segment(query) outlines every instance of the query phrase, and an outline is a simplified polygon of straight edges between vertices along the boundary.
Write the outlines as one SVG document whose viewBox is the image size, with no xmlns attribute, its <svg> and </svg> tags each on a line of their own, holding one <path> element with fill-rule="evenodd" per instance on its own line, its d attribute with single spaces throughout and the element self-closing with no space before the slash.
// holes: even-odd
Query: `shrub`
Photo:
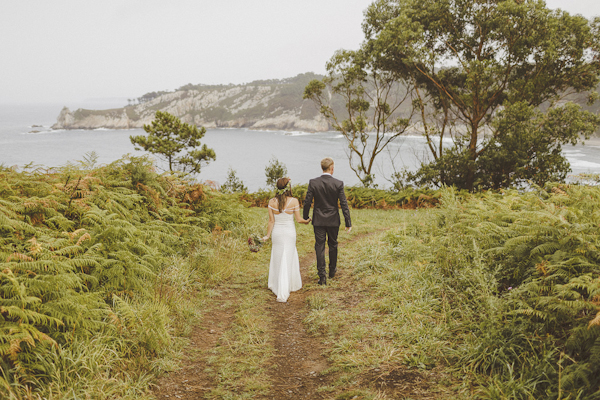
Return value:
<svg viewBox="0 0 600 400">
<path fill-rule="evenodd" d="M 269 162 L 265 169 L 266 182 L 267 186 L 272 188 L 276 188 L 276 184 L 279 179 L 285 177 L 287 174 L 287 169 L 285 165 L 273 157 Z"/>
<path fill-rule="evenodd" d="M 221 191 L 225 193 L 232 193 L 247 192 L 248 188 L 244 184 L 242 180 L 236 175 L 236 171 L 229 167 L 227 179 L 223 185 L 221 185 Z"/>
<path fill-rule="evenodd" d="M 157 286 L 164 270 L 172 268 L 174 258 L 184 253 L 202 236 L 208 236 L 215 227 L 243 226 L 242 206 L 237 199 L 169 175 L 158 175 L 146 157 L 127 157 L 109 165 L 95 168 L 86 164 L 82 170 L 71 164 L 54 171 L 37 169 L 20 172 L 8 169 L 0 170 L 0 269 L 0 368 L 0 397 L 21 398 L 21 393 L 36 392 L 42 397 L 52 397 L 48 391 L 67 384 L 60 375 L 49 373 L 53 368 L 43 361 L 53 348 L 61 349 L 52 357 L 60 359 L 74 353 L 72 346 L 99 336 L 124 344 L 130 351 L 113 355 L 118 358 L 144 360 L 137 379 L 144 380 L 143 368 L 150 368 L 150 361 L 171 351 L 172 335 L 168 314 L 183 312 L 167 308 L 174 306 L 167 298 L 156 301 Z"/>
<path fill-rule="evenodd" d="M 420 228 L 423 232 L 419 238 L 425 246 L 420 257 L 428 257 L 442 274 L 444 293 L 453 311 L 454 319 L 449 328 L 456 336 L 454 349 L 448 349 L 447 357 L 481 383 L 484 397 L 496 398 L 499 393 L 513 393 L 510 398 L 570 398 L 593 399 L 600 395 L 600 344 L 600 250 L 600 234 L 597 223 L 600 212 L 600 188 L 574 185 L 550 185 L 528 193 L 509 191 L 501 193 L 487 193 L 460 200 L 453 189 L 442 190 L 441 204 L 430 223 Z"/>
</svg>

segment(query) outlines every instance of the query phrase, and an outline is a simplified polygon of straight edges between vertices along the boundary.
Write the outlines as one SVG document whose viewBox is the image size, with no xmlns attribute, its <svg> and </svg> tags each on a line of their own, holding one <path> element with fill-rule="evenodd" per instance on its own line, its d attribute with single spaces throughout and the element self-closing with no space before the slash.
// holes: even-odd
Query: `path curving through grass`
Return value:
<svg viewBox="0 0 600 400">
<path fill-rule="evenodd" d="M 404 398 L 420 399 L 455 398 L 441 388 L 448 382 L 442 370 L 430 371 L 407 367 L 404 356 L 387 329 L 382 326 L 386 321 L 380 310 L 374 309 L 372 281 L 361 272 L 365 260 L 385 256 L 381 241 L 388 230 L 401 229 L 410 211 L 353 210 L 354 228 L 351 235 L 340 231 L 339 272 L 324 288 L 316 284 L 317 278 L 311 227 L 298 227 L 298 240 L 303 288 L 292 293 L 287 303 L 276 303 L 275 297 L 266 287 L 270 246 L 265 247 L 258 253 L 251 253 L 242 247 L 235 250 L 243 253 L 232 277 L 215 288 L 215 293 L 199 324 L 194 328 L 182 362 L 182 368 L 163 377 L 154 392 L 157 399 L 351 399 L 358 400 Z M 267 216 L 262 210 L 253 210 L 259 219 Z M 374 248 L 383 254 L 374 254 Z"/>
</svg>

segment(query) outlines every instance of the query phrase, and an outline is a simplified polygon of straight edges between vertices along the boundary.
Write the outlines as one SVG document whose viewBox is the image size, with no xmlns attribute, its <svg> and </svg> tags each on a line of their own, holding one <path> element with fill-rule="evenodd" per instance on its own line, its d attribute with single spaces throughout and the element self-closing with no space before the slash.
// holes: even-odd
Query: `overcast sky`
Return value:
<svg viewBox="0 0 600 400">
<path fill-rule="evenodd" d="M 324 73 L 327 60 L 340 48 L 357 49 L 362 40 L 361 24 L 364 10 L 372 0 L 173 0 L 168 2 L 159 0 L 0 0 L 0 103 L 66 103 L 99 98 L 136 98 L 149 91 L 174 89 L 188 83 L 224 84 L 249 82 L 254 80 L 291 77 L 304 72 Z M 549 7 L 562 9 L 589 17 L 600 15 L 600 0 L 546 0 Z"/>
</svg>

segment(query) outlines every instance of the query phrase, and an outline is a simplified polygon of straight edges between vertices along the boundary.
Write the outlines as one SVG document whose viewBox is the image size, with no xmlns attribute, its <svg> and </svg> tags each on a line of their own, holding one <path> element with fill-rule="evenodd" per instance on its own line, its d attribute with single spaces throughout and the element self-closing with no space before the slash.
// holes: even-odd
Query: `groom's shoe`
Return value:
<svg viewBox="0 0 600 400">
<path fill-rule="evenodd" d="M 326 278 L 324 277 L 320 277 L 319 281 L 318 282 L 319 285 L 326 285 Z"/>
<path fill-rule="evenodd" d="M 334 278 L 335 274 L 336 274 L 337 268 L 331 269 L 330 267 L 329 272 L 329 278 Z"/>
</svg>

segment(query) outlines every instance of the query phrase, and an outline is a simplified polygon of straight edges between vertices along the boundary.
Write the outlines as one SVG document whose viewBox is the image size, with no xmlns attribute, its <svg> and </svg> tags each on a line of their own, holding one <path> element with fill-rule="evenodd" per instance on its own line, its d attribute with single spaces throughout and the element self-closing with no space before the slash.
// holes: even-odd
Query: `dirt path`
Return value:
<svg viewBox="0 0 600 400">
<path fill-rule="evenodd" d="M 323 355 L 325 348 L 320 339 L 308 333 L 303 321 L 307 314 L 306 299 L 311 293 L 320 288 L 315 285 L 317 276 L 309 272 L 309 268 L 315 261 L 315 254 L 311 252 L 300 260 L 300 267 L 304 288 L 291 294 L 287 303 L 278 303 L 273 296 L 265 307 L 272 322 L 272 328 L 268 333 L 275 351 L 270 370 L 272 389 L 265 399 L 321 399 L 326 398 L 325 394 L 318 392 L 319 388 L 328 384 L 334 377 L 323 373 L 328 367 L 327 358 Z M 158 400 L 175 399 L 198 399 L 203 398 L 218 385 L 213 376 L 205 371 L 210 367 L 206 359 L 218 343 L 223 334 L 229 329 L 235 317 L 234 299 L 240 298 L 234 285 L 228 288 L 226 283 L 221 289 L 221 295 L 216 297 L 209 308 L 205 313 L 201 324 L 193 328 L 189 344 L 186 349 L 181 369 L 162 377 L 157 384 L 154 394 Z M 363 235 L 352 238 L 346 245 L 359 239 Z"/>
<path fill-rule="evenodd" d="M 322 342 L 322 338 L 309 334 L 303 321 L 308 314 L 307 299 L 314 292 L 324 290 L 341 290 L 328 287 L 323 288 L 316 285 L 318 278 L 314 271 L 310 273 L 309 268 L 316 260 L 316 255 L 312 252 L 300 259 L 300 268 L 303 284 L 303 289 L 290 295 L 287 303 L 276 303 L 273 297 L 273 304 L 268 307 L 274 322 L 273 336 L 276 353 L 275 360 L 276 367 L 271 374 L 271 378 L 274 385 L 271 393 L 266 399 L 321 399 L 330 398 L 330 393 L 318 389 L 327 387 L 336 380 L 337 374 L 328 372 L 329 363 L 324 353 L 326 349 Z M 365 234 L 355 235 L 352 239 L 339 242 L 339 249 L 381 232 L 378 230 Z M 340 264 L 335 280 L 345 280 L 347 276 L 344 266 Z"/>
<path fill-rule="evenodd" d="M 269 338 L 265 341 L 272 349 L 272 356 L 260 362 L 266 370 L 265 380 L 267 387 L 263 395 L 247 393 L 241 387 L 228 393 L 242 397 L 279 400 L 284 399 L 323 399 L 330 398 L 341 373 L 329 371 L 330 364 L 327 358 L 328 349 L 323 342 L 323 337 L 313 335 L 307 331 L 307 325 L 303 322 L 309 313 L 306 299 L 321 292 L 328 298 L 335 298 L 346 310 L 358 307 L 366 293 L 351 289 L 355 284 L 342 263 L 334 280 L 329 280 L 326 288 L 316 285 L 317 277 L 314 270 L 315 255 L 311 251 L 299 261 L 304 288 L 291 294 L 287 303 L 278 303 L 270 291 L 260 284 L 255 285 L 225 284 L 220 288 L 220 295 L 214 298 L 212 304 L 205 313 L 201 324 L 193 329 L 181 370 L 168 374 L 160 380 L 154 393 L 158 400 L 219 398 L 215 391 L 219 383 L 208 359 L 224 334 L 235 327 L 236 309 L 235 304 L 240 298 L 241 290 L 250 290 L 249 294 L 253 296 L 269 294 L 265 303 L 261 300 L 260 310 L 254 311 L 266 313 L 270 322 L 264 333 Z M 403 398 L 407 396 L 422 399 L 433 399 L 427 389 L 429 384 L 424 382 L 420 373 L 399 366 L 384 372 L 379 370 L 365 371 L 350 386 L 358 389 L 362 387 L 375 387 L 381 394 L 386 393 L 389 398 Z M 340 248 L 344 248 L 365 238 L 380 233 L 382 229 L 358 235 L 340 243 Z"/>
<path fill-rule="evenodd" d="M 308 325 L 303 322 L 308 315 L 307 298 L 321 293 L 331 305 L 337 302 L 337 309 L 349 310 L 361 308 L 370 294 L 367 288 L 357 287 L 350 268 L 342 250 L 337 276 L 325 287 L 316 286 L 317 277 L 314 268 L 309 268 L 316 260 L 313 252 L 301 259 L 300 266 L 304 286 L 300 291 L 292 293 L 287 303 L 276 303 L 273 296 L 273 304 L 268 307 L 273 325 L 272 335 L 276 352 L 273 363 L 277 366 L 271 371 L 272 391 L 265 399 L 327 399 L 338 398 L 340 387 L 347 392 L 339 398 L 358 399 L 372 398 L 364 395 L 363 389 L 369 388 L 376 392 L 378 399 L 414 399 L 427 400 L 452 398 L 452 395 L 435 388 L 436 382 L 445 378 L 444 374 L 435 371 L 426 371 L 411 369 L 402 364 L 386 365 L 382 368 L 366 369 L 350 380 L 340 371 L 331 372 L 328 357 L 331 349 L 326 346 L 322 335 L 313 335 L 307 331 Z M 367 238 L 380 234 L 387 229 L 379 229 L 358 235 L 339 243 L 340 249 L 349 248 L 357 243 L 365 242 Z M 327 307 L 328 313 L 336 313 L 336 307 Z M 340 378 L 347 381 L 344 385 L 340 386 Z"/>
<path fill-rule="evenodd" d="M 205 372 L 208 366 L 207 355 L 217 344 L 218 340 L 229 327 L 234 317 L 234 309 L 231 305 L 231 301 L 234 297 L 234 293 L 230 290 L 223 290 L 218 301 L 214 301 L 203 317 L 202 324 L 194 327 L 190 337 L 190 342 L 185 351 L 181 369 L 166 375 L 160 379 L 154 392 L 157 399 L 162 400 L 171 399 L 196 400 L 205 397 L 203 395 L 215 387 L 214 378 Z"/>
<path fill-rule="evenodd" d="M 292 293 L 286 303 L 277 303 L 273 298 L 273 303 L 267 307 L 270 312 L 273 325 L 272 337 L 276 354 L 273 360 L 277 367 L 272 370 L 271 377 L 273 384 L 273 388 L 267 399 L 283 399 L 287 398 L 300 399 L 321 399 L 325 397 L 316 391 L 322 386 L 328 378 L 320 374 L 328 368 L 327 360 L 323 354 L 324 347 L 318 338 L 311 336 L 306 330 L 302 320 L 307 316 L 306 307 L 306 299 L 311 290 L 306 288 L 307 284 L 314 283 L 317 278 L 309 273 L 309 267 L 315 260 L 315 254 L 309 254 L 300 261 L 300 267 L 304 288 L 297 292 Z"/>
</svg>

